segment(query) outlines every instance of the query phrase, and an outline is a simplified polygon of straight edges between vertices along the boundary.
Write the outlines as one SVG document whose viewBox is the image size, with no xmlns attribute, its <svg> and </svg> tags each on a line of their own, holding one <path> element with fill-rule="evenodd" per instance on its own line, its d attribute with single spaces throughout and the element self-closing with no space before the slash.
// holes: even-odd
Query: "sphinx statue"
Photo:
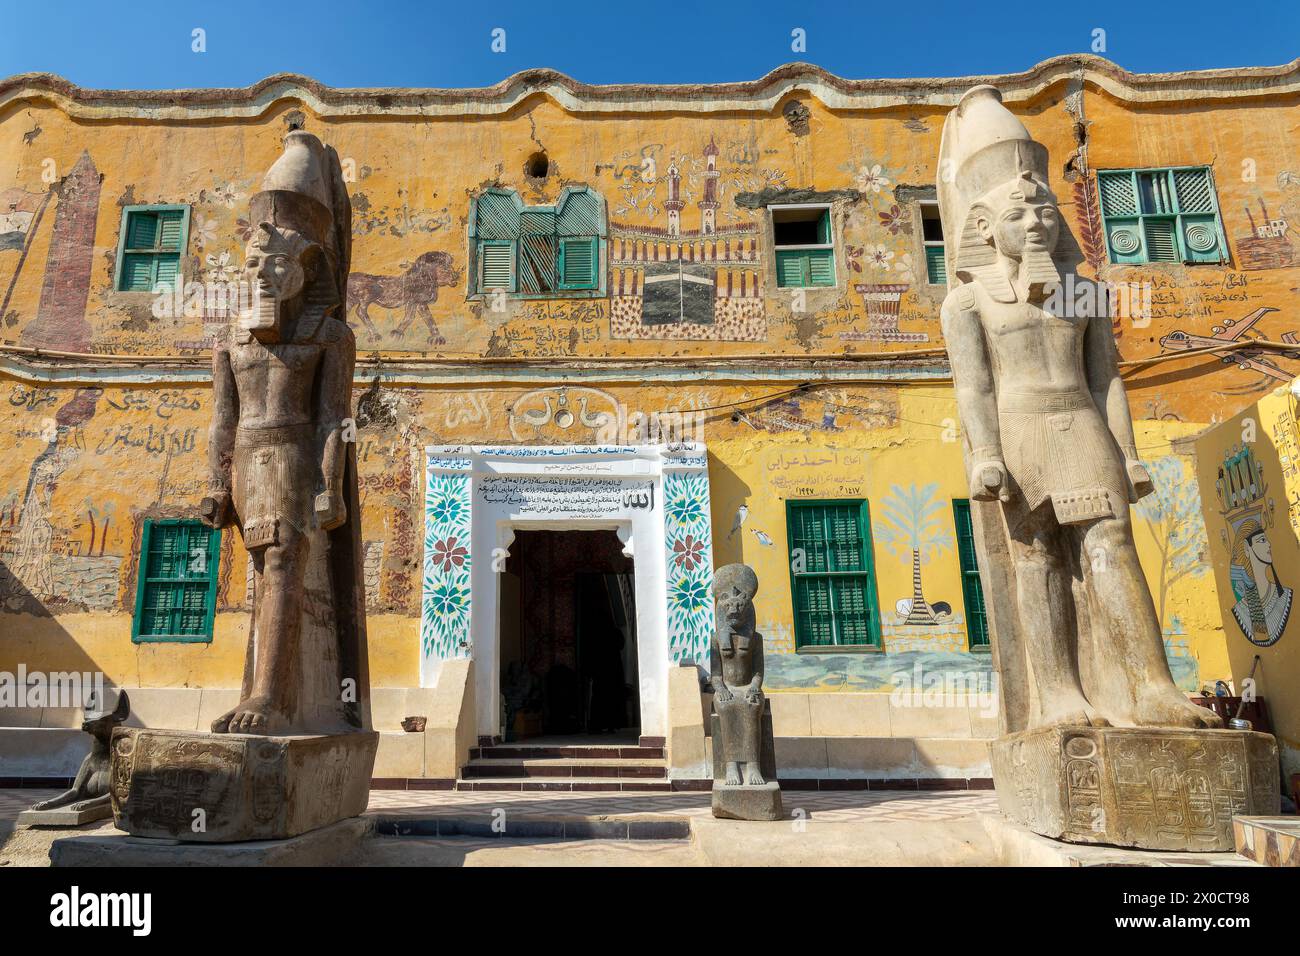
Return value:
<svg viewBox="0 0 1300 956">
<path fill-rule="evenodd" d="M 753 601 L 758 589 L 757 575 L 749 566 L 734 563 L 716 570 L 713 585 L 716 627 L 711 639 L 710 683 L 712 687 L 714 715 L 712 722 L 714 777 L 712 808 L 714 816 L 744 819 L 771 820 L 783 817 L 780 793 L 776 780 L 770 708 L 762 689 L 764 670 L 762 637 L 757 631 Z"/>
<path fill-rule="evenodd" d="M 238 528 L 252 566 L 251 620 L 241 692 L 237 705 L 214 721 L 209 732 L 120 729 L 113 738 L 113 804 L 118 826 L 134 835 L 209 842 L 285 838 L 356 815 L 365 808 L 378 737 L 370 728 L 368 670 L 352 394 L 356 342 L 342 315 L 350 261 L 351 212 L 338 156 L 314 135 L 295 128 L 250 203 L 250 222 L 256 224 L 245 252 L 243 278 L 252 288 L 252 308 L 238 313 L 213 348 L 213 408 L 208 451 L 209 491 L 198 507 L 202 520 L 213 528 Z M 194 808 L 204 809 L 204 829 L 195 831 L 190 816 Z"/>
<path fill-rule="evenodd" d="M 1222 734 L 1220 717 L 1192 702 L 1175 684 L 1165 656 L 1162 629 L 1135 547 L 1129 506 L 1154 490 L 1149 473 L 1139 458 L 1105 292 L 1081 295 L 1086 280 L 1075 273 L 1081 259 L 1049 185 L 1047 151 L 1003 104 L 997 88 L 979 85 L 966 93 L 944 124 L 937 186 L 951 286 L 940 313 L 963 433 L 964 456 L 1001 694 L 1003 738 L 993 749 L 994 775 L 1004 809 L 1014 802 L 1012 816 L 1051 836 L 1179 849 L 1184 836 L 1160 837 L 1144 822 L 1127 825 L 1107 788 L 1106 761 L 1127 761 L 1151 789 L 1151 773 L 1140 764 L 1168 759 L 1170 738 L 1189 760 L 1205 742 L 1172 732 Z M 1058 758 L 1070 766 L 1065 796 L 1068 812 L 1057 806 Z M 1100 813 L 1080 824 L 1080 793 L 1095 795 Z M 1061 750 L 1039 767 L 1033 755 Z M 1211 738 L 1239 748 L 1241 739 Z M 1035 734 L 1055 741 L 1045 747 Z"/>
<path fill-rule="evenodd" d="M 82 730 L 93 738 L 91 750 L 83 760 L 70 789 L 53 797 L 36 803 L 19 815 L 18 824 L 23 825 L 78 825 L 112 816 L 109 789 L 110 741 L 114 729 L 130 716 L 130 701 L 126 690 L 120 690 L 115 706 L 111 710 L 104 708 L 102 701 L 89 702 L 83 714 Z"/>
</svg>

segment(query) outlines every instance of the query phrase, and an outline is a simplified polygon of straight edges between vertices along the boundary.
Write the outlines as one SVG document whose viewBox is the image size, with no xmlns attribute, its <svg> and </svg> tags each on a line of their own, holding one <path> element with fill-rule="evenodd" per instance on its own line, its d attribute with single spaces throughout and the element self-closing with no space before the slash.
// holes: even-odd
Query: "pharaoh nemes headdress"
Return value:
<svg viewBox="0 0 1300 956">
<path fill-rule="evenodd" d="M 318 278 L 318 287 L 309 291 L 310 297 L 318 303 L 336 305 L 346 301 L 346 285 L 350 262 L 351 232 L 351 210 L 339 160 L 334 148 L 325 146 L 315 135 L 296 128 L 289 132 L 284 141 L 284 152 L 269 169 L 258 192 L 250 199 L 250 222 L 257 228 L 268 222 L 278 231 L 291 231 L 304 240 L 319 247 L 328 266 Z"/>
<path fill-rule="evenodd" d="M 1033 140 L 1024 125 L 1003 105 L 1000 90 L 990 85 L 979 85 L 968 91 L 946 118 L 942 134 L 937 192 L 945 239 L 945 250 L 950 283 L 978 280 L 997 301 L 1014 301 L 1008 281 L 996 266 L 996 249 L 978 233 L 973 213 L 981 203 L 996 205 L 1009 198 L 1057 202 L 1048 185 L 1048 152 L 1043 145 Z"/>
</svg>

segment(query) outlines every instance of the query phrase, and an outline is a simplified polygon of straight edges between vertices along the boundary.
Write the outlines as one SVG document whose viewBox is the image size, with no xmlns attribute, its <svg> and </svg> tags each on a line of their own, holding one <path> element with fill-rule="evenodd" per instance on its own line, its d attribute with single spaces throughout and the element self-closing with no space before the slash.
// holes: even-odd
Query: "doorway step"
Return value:
<svg viewBox="0 0 1300 956">
<path fill-rule="evenodd" d="M 668 776 L 663 744 L 654 742 L 649 745 L 612 741 L 606 744 L 568 744 L 549 741 L 483 745 L 470 750 L 470 761 L 463 768 L 455 786 L 457 790 L 633 792 L 670 792 L 673 788 Z"/>
</svg>

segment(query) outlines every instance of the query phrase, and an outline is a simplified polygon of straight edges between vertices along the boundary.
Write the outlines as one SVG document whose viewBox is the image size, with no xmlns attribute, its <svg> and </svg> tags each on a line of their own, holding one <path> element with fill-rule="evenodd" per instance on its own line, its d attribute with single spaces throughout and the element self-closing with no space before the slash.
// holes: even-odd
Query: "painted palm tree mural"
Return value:
<svg viewBox="0 0 1300 956">
<path fill-rule="evenodd" d="M 1166 618 L 1167 600 L 1175 584 L 1186 577 L 1198 577 L 1206 573 L 1209 566 L 1205 556 L 1208 543 L 1197 484 L 1185 474 L 1183 462 L 1174 455 L 1148 460 L 1147 465 L 1153 480 L 1154 492 L 1138 502 L 1135 509 L 1145 521 L 1151 533 L 1159 560 L 1159 570 L 1155 589 L 1159 618 L 1168 633 L 1173 623 Z"/>
<path fill-rule="evenodd" d="M 924 598 L 922 582 L 922 567 L 934 557 L 954 546 L 944 517 L 947 513 L 946 502 L 934 496 L 939 484 L 933 483 L 920 487 L 911 484 L 905 489 L 897 485 L 891 485 L 891 494 L 882 499 L 883 523 L 877 538 L 904 562 L 910 559 L 912 566 L 913 592 L 904 625 L 925 625 L 937 623 L 939 609 L 951 611 L 947 605 L 932 605 Z"/>
</svg>

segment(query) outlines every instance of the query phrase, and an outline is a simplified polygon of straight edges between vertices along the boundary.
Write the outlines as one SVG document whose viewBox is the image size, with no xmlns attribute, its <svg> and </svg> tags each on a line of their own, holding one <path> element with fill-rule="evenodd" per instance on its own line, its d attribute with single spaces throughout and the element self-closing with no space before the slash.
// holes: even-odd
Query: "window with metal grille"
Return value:
<svg viewBox="0 0 1300 956">
<path fill-rule="evenodd" d="M 826 205 L 790 204 L 770 207 L 771 211 L 778 287 L 787 288 L 835 286 L 836 282 L 834 252 L 831 230 L 831 208 Z"/>
<path fill-rule="evenodd" d="M 924 200 L 919 203 L 923 245 L 926 267 L 927 283 L 934 285 L 947 285 L 947 280 L 943 228 L 937 201 Z"/>
<path fill-rule="evenodd" d="M 212 642 L 221 533 L 196 521 L 180 519 L 146 519 L 142 535 L 135 615 L 133 619 L 132 638 L 133 642 Z"/>
<path fill-rule="evenodd" d="M 118 291 L 155 292 L 160 285 L 172 287 L 179 277 L 181 259 L 186 250 L 190 209 L 187 205 L 124 206 L 119 241 L 116 269 Z"/>
<path fill-rule="evenodd" d="M 791 585 L 797 649 L 806 650 L 844 646 L 880 646 L 879 616 L 873 565 L 868 503 L 860 499 L 787 501 L 787 526 L 791 571 Z"/>
<path fill-rule="evenodd" d="M 604 202 L 596 192 L 583 187 L 566 189 L 555 206 L 526 206 L 513 190 L 490 188 L 476 198 L 471 219 L 471 255 L 475 258 L 476 293 L 484 295 L 499 291 L 522 297 L 542 297 L 571 293 L 603 294 L 601 264 L 603 241 L 607 233 Z"/>
<path fill-rule="evenodd" d="M 969 499 L 953 499 L 953 508 L 957 545 L 963 592 L 969 648 L 989 648 L 989 634 L 986 610 L 977 560 Z"/>
<path fill-rule="evenodd" d="M 1210 167 L 1177 167 L 1161 169 L 1106 170 L 1098 172 L 1098 192 L 1110 258 L 1116 264 L 1172 262 L 1181 263 L 1219 263 L 1227 260 L 1226 245 Z"/>
</svg>

